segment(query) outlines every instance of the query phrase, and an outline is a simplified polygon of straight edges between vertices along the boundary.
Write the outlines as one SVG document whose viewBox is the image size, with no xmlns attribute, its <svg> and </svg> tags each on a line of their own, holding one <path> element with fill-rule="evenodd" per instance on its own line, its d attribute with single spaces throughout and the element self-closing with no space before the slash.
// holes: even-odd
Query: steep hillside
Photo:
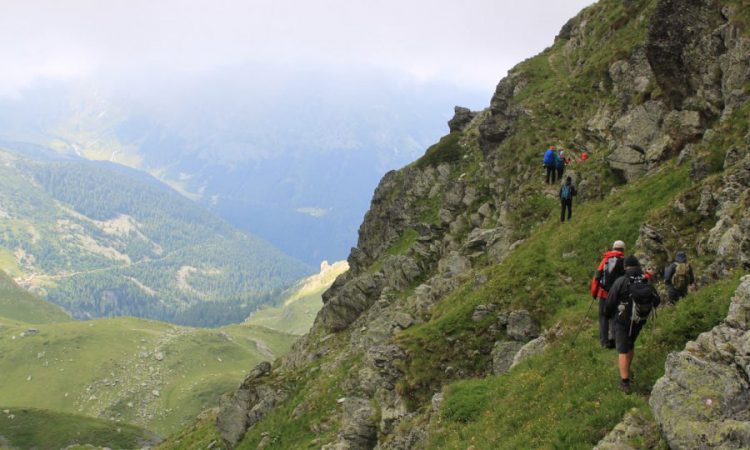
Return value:
<svg viewBox="0 0 750 450">
<path fill-rule="evenodd" d="M 70 320 L 70 316 L 63 310 L 59 307 L 43 300 L 21 288 L 6 274 L 0 270 L 0 317 L 31 324 L 58 322 Z"/>
<path fill-rule="evenodd" d="M 323 307 L 322 295 L 332 284 L 336 278 L 348 269 L 348 264 L 343 260 L 330 265 L 324 261 L 318 274 L 305 278 L 283 295 L 280 303 L 275 306 L 266 306 L 250 315 L 246 320 L 244 324 L 260 326 L 290 334 L 301 335 L 308 332 L 318 312 Z"/>
<path fill-rule="evenodd" d="M 267 243 L 237 230 L 153 179 L 115 165 L 62 161 L 34 161 L 2 151 L 0 171 L 0 268 L 11 274 L 18 283 L 64 307 L 76 318 L 128 315 L 164 320 L 184 324 L 213 326 L 241 320 L 256 307 L 275 298 L 278 292 L 309 271 L 305 265 L 284 255 Z"/>
<path fill-rule="evenodd" d="M 57 450 L 80 444 L 84 448 L 92 448 L 87 446 L 105 447 L 115 449 L 129 449 L 140 448 L 157 442 L 158 438 L 153 434 L 129 425 L 115 424 L 108 421 L 67 414 L 27 408 L 7 408 L 0 405 L 0 448 L 12 450 L 19 449 Z"/>
<path fill-rule="evenodd" d="M 732 448 L 748 447 L 746 404 L 724 405 L 707 415 L 695 403 L 703 391 L 714 395 L 724 378 L 741 399 L 749 394 L 745 367 L 730 377 L 713 377 L 711 389 L 694 379 L 695 367 L 670 354 L 725 319 L 746 313 L 747 284 L 739 279 L 750 267 L 750 18 L 746 0 L 602 0 L 566 23 L 552 47 L 517 66 L 500 82 L 487 110 L 475 112 L 457 108 L 449 133 L 414 163 L 382 178 L 360 230 L 358 245 L 348 257 L 350 267 L 323 296 L 324 305 L 309 333 L 273 365 L 261 364 L 251 371 L 233 394 L 223 398 L 215 420 L 200 421 L 161 448 L 191 448 L 187 443 L 221 439 L 226 446 L 240 448 L 406 449 L 411 448 L 591 448 L 612 431 L 600 448 L 658 448 L 681 441 L 700 445 L 701 436 Z M 614 353 L 597 347 L 593 321 L 582 321 L 590 301 L 587 284 L 603 250 L 620 238 L 658 278 L 678 250 L 686 249 L 697 273 L 699 289 L 673 308 L 662 309 L 652 331 L 643 331 L 634 365 L 634 395 L 620 393 Z M 590 156 L 571 165 L 567 171 L 579 187 L 571 222 L 559 223 L 558 185 L 544 185 L 540 157 L 549 144 L 563 146 L 569 154 Z M 698 359 L 702 348 L 713 351 L 715 359 L 744 361 L 743 324 L 735 320 L 687 348 Z M 669 414 L 675 406 L 687 407 L 698 419 L 714 423 L 710 435 Z M 667 393 L 682 389 L 679 405 L 648 397 L 655 385 Z M 581 324 L 584 331 L 574 345 L 573 338 Z"/>
</svg>

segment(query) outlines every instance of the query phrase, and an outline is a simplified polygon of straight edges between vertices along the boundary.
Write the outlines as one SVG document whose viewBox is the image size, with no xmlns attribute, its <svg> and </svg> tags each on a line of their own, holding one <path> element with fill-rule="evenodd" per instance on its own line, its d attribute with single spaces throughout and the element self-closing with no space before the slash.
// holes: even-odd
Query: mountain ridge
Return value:
<svg viewBox="0 0 750 450">
<path fill-rule="evenodd" d="M 726 314 L 733 291 L 739 292 L 739 275 L 749 269 L 750 133 L 746 119 L 750 106 L 750 42 L 746 1 L 602 0 L 566 23 L 552 47 L 516 66 L 501 80 L 486 110 L 452 121 L 450 134 L 428 149 L 421 159 L 382 178 L 348 260 L 350 267 L 323 296 L 324 304 L 309 334 L 272 365 L 258 365 L 232 394 L 224 397 L 215 422 L 205 421 L 191 427 L 190 438 L 220 434 L 227 448 L 322 448 L 326 449 L 495 448 L 541 447 L 580 448 L 595 446 L 633 407 L 658 429 L 645 397 L 664 372 L 668 354 L 718 324 Z M 664 313 L 670 321 L 660 322 L 635 361 L 637 395 L 625 396 L 618 392 L 614 356 L 598 349 L 590 325 L 574 348 L 569 344 L 586 310 L 587 284 L 600 255 L 616 239 L 624 239 L 646 267 L 653 267 L 658 277 L 677 250 L 689 248 L 701 289 Z M 541 151 L 550 143 L 589 157 L 567 168 L 580 190 L 570 223 L 557 223 L 557 186 L 542 185 Z M 651 449 L 677 441 L 669 434 L 647 441 Z M 745 436 L 709 436 L 736 445 Z M 170 438 L 160 448 L 186 448 Z"/>
</svg>

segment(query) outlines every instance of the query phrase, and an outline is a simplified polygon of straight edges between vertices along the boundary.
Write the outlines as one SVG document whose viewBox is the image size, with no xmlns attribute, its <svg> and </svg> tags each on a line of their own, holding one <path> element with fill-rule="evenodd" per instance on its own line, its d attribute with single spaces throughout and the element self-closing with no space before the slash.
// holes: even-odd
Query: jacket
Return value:
<svg viewBox="0 0 750 450">
<path fill-rule="evenodd" d="M 631 321 L 632 307 L 632 301 L 629 291 L 629 278 L 644 275 L 640 267 L 636 267 L 627 269 L 624 275 L 618 278 L 612 286 L 609 292 L 605 305 L 605 316 L 611 319 L 615 317 L 618 322 L 623 323 L 628 323 Z M 655 309 L 661 302 L 660 296 L 648 277 L 647 277 L 652 293 L 652 304 Z M 618 308 L 620 304 L 626 305 L 621 314 L 618 314 Z"/>
<path fill-rule="evenodd" d="M 604 253 L 603 258 L 599 265 L 591 282 L 590 290 L 593 298 L 598 298 L 603 300 L 607 298 L 608 292 L 601 286 L 600 282 L 605 265 L 610 258 L 615 257 L 618 259 L 612 275 L 615 280 L 625 273 L 623 264 L 624 254 L 622 251 L 612 250 Z"/>
</svg>

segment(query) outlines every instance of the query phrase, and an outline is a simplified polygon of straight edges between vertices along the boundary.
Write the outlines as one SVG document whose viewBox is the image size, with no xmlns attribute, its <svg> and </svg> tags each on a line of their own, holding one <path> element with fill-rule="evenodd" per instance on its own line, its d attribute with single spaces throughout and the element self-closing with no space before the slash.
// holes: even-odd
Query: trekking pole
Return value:
<svg viewBox="0 0 750 450">
<path fill-rule="evenodd" d="M 595 297 L 591 302 L 583 319 L 580 324 L 576 333 L 572 341 L 571 342 L 571 346 L 574 346 L 576 340 L 582 330 L 584 326 L 588 316 L 592 308 L 594 303 L 597 299 Z"/>
</svg>

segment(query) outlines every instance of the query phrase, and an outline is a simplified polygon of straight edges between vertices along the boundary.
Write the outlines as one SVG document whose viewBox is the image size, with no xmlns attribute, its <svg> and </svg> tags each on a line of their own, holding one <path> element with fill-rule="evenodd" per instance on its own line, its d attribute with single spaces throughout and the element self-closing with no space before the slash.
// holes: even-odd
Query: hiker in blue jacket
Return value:
<svg viewBox="0 0 750 450">
<path fill-rule="evenodd" d="M 567 218 L 569 222 L 571 220 L 572 212 L 572 202 L 573 196 L 577 195 L 576 189 L 572 182 L 572 178 L 568 176 L 565 181 L 565 182 L 561 187 L 559 192 L 559 196 L 561 204 L 561 222 L 565 222 L 565 213 L 567 208 Z"/>
<path fill-rule="evenodd" d="M 558 158 L 555 146 L 550 146 L 546 151 L 544 155 L 543 161 L 543 165 L 546 170 L 546 184 L 554 184 L 556 180 L 556 162 Z"/>
</svg>

